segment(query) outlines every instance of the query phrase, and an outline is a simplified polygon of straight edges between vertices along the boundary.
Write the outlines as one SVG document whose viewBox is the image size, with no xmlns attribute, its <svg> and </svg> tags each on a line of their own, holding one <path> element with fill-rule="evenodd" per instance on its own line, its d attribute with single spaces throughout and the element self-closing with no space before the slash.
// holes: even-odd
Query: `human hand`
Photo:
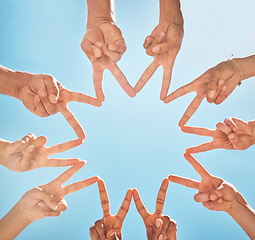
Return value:
<svg viewBox="0 0 255 240">
<path fill-rule="evenodd" d="M 32 222 L 39 219 L 51 216 L 57 216 L 63 211 L 67 209 L 66 203 L 63 198 L 68 194 L 78 191 L 98 181 L 98 177 L 92 177 L 85 180 L 74 183 L 67 186 L 62 185 L 67 181 L 78 171 L 85 165 L 85 161 L 80 161 L 62 174 L 54 180 L 49 183 L 40 186 L 31 190 L 24 194 L 24 195 L 18 203 L 23 214 L 28 223 Z"/>
<path fill-rule="evenodd" d="M 235 64 L 231 61 L 225 61 L 212 68 L 208 70 L 198 78 L 193 81 L 185 86 L 181 87 L 166 97 L 164 101 L 166 103 L 173 101 L 173 100 L 193 91 L 197 93 L 196 97 L 194 99 L 188 107 L 180 121 L 179 124 L 180 127 L 184 126 L 198 108 L 205 97 L 209 103 L 215 102 L 213 103 L 218 104 L 223 102 L 232 92 L 241 80 L 239 72 Z"/>
<path fill-rule="evenodd" d="M 249 148 L 251 145 L 255 144 L 254 129 L 254 121 L 246 122 L 236 118 L 227 118 L 222 122 L 217 123 L 215 131 L 211 129 L 206 128 L 194 127 L 184 126 L 180 129 L 184 132 L 198 135 L 212 137 L 212 141 L 193 147 L 186 149 L 186 152 L 191 153 L 197 153 L 219 148 L 229 149 L 242 150 Z"/>
<path fill-rule="evenodd" d="M 103 90 L 103 73 L 105 69 L 108 69 L 112 74 L 119 84 L 123 89 L 130 97 L 134 97 L 137 93 L 135 91 L 128 82 L 125 76 L 119 68 L 116 63 L 116 62 L 120 60 L 123 54 L 126 50 L 126 47 L 124 39 L 120 30 L 115 24 L 114 22 L 108 22 L 99 23 L 92 26 L 88 26 L 87 32 L 85 34 L 81 44 L 81 47 L 91 62 L 93 69 L 93 81 L 96 95 L 99 101 L 102 102 L 106 99 Z"/>
<path fill-rule="evenodd" d="M 53 77 L 49 75 L 39 74 L 24 74 L 27 76 L 26 79 L 19 89 L 17 94 L 18 98 L 22 101 L 26 108 L 35 114 L 41 117 L 46 117 L 54 114 L 60 111 L 62 114 L 74 130 L 80 139 L 85 139 L 85 135 L 84 131 L 78 121 L 68 107 L 68 103 L 72 101 L 86 103 L 98 107 L 102 105 L 97 99 L 79 92 L 74 92 L 69 90 L 64 87 Z"/>
<path fill-rule="evenodd" d="M 177 238 L 177 225 L 175 221 L 170 219 L 170 217 L 166 215 L 163 215 L 163 208 L 167 190 L 169 184 L 169 180 L 168 179 L 164 179 L 162 183 L 157 197 L 156 204 L 156 209 L 154 213 L 149 213 L 143 203 L 137 190 L 135 188 L 133 191 L 133 196 L 135 203 L 137 209 L 144 222 L 146 228 L 148 240 L 160 240 L 164 239 L 171 240 L 176 240 Z"/>
<path fill-rule="evenodd" d="M 200 182 L 190 179 L 173 175 L 169 175 L 168 179 L 173 182 L 180 184 L 187 187 L 196 189 L 199 191 L 194 197 L 195 202 L 202 202 L 203 206 L 211 210 L 220 211 L 224 211 L 230 213 L 231 209 L 232 211 L 238 203 L 239 199 L 238 194 L 234 186 L 220 178 L 213 176 L 205 170 L 205 169 L 194 157 L 187 153 L 185 153 L 184 156 L 192 166 L 195 170 L 202 178 Z"/>
<path fill-rule="evenodd" d="M 163 67 L 163 78 L 160 99 L 163 100 L 166 98 L 170 84 L 172 71 L 175 59 L 180 49 L 184 33 L 183 26 L 183 20 L 181 15 L 181 20 L 178 22 L 166 20 L 161 20 L 154 30 L 152 31 L 151 35 L 147 37 L 143 45 L 146 50 L 147 54 L 154 57 L 154 60 L 144 72 L 134 88 L 136 92 L 140 91 L 152 76 L 158 67 L 161 66 Z"/>
<path fill-rule="evenodd" d="M 13 171 L 22 172 L 32 170 L 37 168 L 46 167 L 61 167 L 74 165 L 80 161 L 77 159 L 66 159 L 48 158 L 50 155 L 63 152 L 82 144 L 82 140 L 78 139 L 63 143 L 55 145 L 51 147 L 44 147 L 47 141 L 46 137 L 42 136 L 37 138 L 32 134 L 28 134 L 23 138 L 15 142 L 6 142 L 3 149 L 2 160 L 2 165 Z"/>
<path fill-rule="evenodd" d="M 115 215 L 111 215 L 110 210 L 110 206 L 109 199 L 105 184 L 103 180 L 99 179 L 98 181 L 98 185 L 101 203 L 102 208 L 103 212 L 103 218 L 97 221 L 93 224 L 89 230 L 90 231 L 90 235 L 92 240 L 117 240 L 117 239 L 121 240 L 122 238 L 122 234 L 121 230 L 122 228 L 123 222 L 129 209 L 132 198 L 132 190 L 128 189 L 124 200 L 117 214 Z"/>
</svg>

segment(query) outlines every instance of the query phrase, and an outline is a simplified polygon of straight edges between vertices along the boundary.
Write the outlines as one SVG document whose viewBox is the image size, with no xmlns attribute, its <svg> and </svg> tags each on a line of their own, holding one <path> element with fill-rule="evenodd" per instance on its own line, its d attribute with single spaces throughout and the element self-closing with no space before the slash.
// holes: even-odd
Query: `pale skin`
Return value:
<svg viewBox="0 0 255 240">
<path fill-rule="evenodd" d="M 80 190 L 97 182 L 98 177 L 95 176 L 79 182 L 73 183 L 67 186 L 62 185 L 67 181 L 78 171 L 85 165 L 85 162 L 81 161 L 66 171 L 57 178 L 49 183 L 42 185 L 27 192 L 20 200 L 0 222 L 0 230 L 1 240 L 12 240 L 31 223 L 37 220 L 47 217 L 59 216 L 61 212 L 67 210 L 67 205 L 64 199 L 66 195 Z"/>
<path fill-rule="evenodd" d="M 147 235 L 147 239 L 150 240 L 164 240 L 162 239 L 171 240 L 176 240 L 177 238 L 177 226 L 176 222 L 167 215 L 163 215 L 163 210 L 167 189 L 169 184 L 169 180 L 168 179 L 164 179 L 161 185 L 156 201 L 156 208 L 154 213 L 149 213 L 143 203 L 140 197 L 139 193 L 135 188 L 133 191 L 133 196 L 135 203 L 137 209 L 144 222 L 146 229 Z"/>
<path fill-rule="evenodd" d="M 60 112 L 74 130 L 77 135 L 81 140 L 85 139 L 85 133 L 82 127 L 78 121 L 68 107 L 68 103 L 72 101 L 90 104 L 91 106 L 101 107 L 101 102 L 97 99 L 79 92 L 74 92 L 69 90 L 64 87 L 53 77 L 49 75 L 43 74 L 35 74 L 24 72 L 20 72 L 11 70 L 0 65 L 0 93 L 2 94 L 9 95 L 22 101 L 24 105 L 28 110 L 37 115 L 41 117 L 47 117 L 56 113 Z"/>
<path fill-rule="evenodd" d="M 81 47 L 91 62 L 93 69 L 93 81 L 96 95 L 98 100 L 102 103 L 105 99 L 105 95 L 103 91 L 103 74 L 104 70 L 108 69 L 112 74 L 119 84 L 123 89 L 130 97 L 134 97 L 136 93 L 132 86 L 128 82 L 125 76 L 122 72 L 117 65 L 117 63 L 121 58 L 123 54 L 126 50 L 126 45 L 124 39 L 120 30 L 116 25 L 114 19 L 114 0 L 87 0 L 87 7 L 88 11 L 87 18 L 87 30 L 81 43 Z"/>
<path fill-rule="evenodd" d="M 169 180 L 187 187 L 197 189 L 199 192 L 194 196 L 195 202 L 201 202 L 203 206 L 210 210 L 219 211 L 224 211 L 230 215 L 243 229 L 252 240 L 255 240 L 255 212 L 233 185 L 220 178 L 213 176 L 193 157 L 190 154 L 186 153 L 184 155 L 187 160 L 201 177 L 201 182 L 191 179 L 173 175 L 169 175 Z"/>
<path fill-rule="evenodd" d="M 131 203 L 132 197 L 132 189 L 128 189 L 128 190 L 120 208 L 117 214 L 113 216 L 110 212 L 110 204 L 108 195 L 106 187 L 104 182 L 101 178 L 98 181 L 98 186 L 103 214 L 103 218 L 99 220 L 96 221 L 89 229 L 91 240 L 121 240 L 122 238 L 122 228 L 123 222 L 128 212 Z"/>
<path fill-rule="evenodd" d="M 172 70 L 174 65 L 175 59 L 180 49 L 184 33 L 183 24 L 183 19 L 179 0 L 159 0 L 160 7 L 160 11 L 159 24 L 157 25 L 149 36 L 147 36 L 143 45 L 146 50 L 147 54 L 154 57 L 154 59 L 147 69 L 144 72 L 134 88 L 138 92 L 142 89 L 152 76 L 159 66 L 163 66 L 163 75 L 162 86 L 160 95 L 160 99 L 163 101 L 166 97 L 168 92 L 171 80 Z"/>
<path fill-rule="evenodd" d="M 191 153 L 197 153 L 211 150 L 221 148 L 225 149 L 238 150 L 244 150 L 248 148 L 255 143 L 255 121 L 246 122 L 242 120 L 235 118 L 227 118 L 222 122 L 217 123 L 215 130 L 206 128 L 199 127 L 195 127 L 183 126 L 181 129 L 183 132 L 190 133 L 202 136 L 212 137 L 212 141 L 201 144 L 197 146 L 186 149 L 186 152 Z"/>
<path fill-rule="evenodd" d="M 79 159 L 67 159 L 49 158 L 49 156 L 55 154 L 63 152 L 82 144 L 82 140 L 78 139 L 59 144 L 49 147 L 44 147 L 47 141 L 46 137 L 42 136 L 37 138 L 32 134 L 28 134 L 20 140 L 13 142 L 6 141 L 0 139 L 0 164 L 4 166 L 10 170 L 18 172 L 23 172 L 31 170 L 38 168 L 47 167 L 61 167 L 70 166 L 74 165 L 79 162 Z"/>
<path fill-rule="evenodd" d="M 190 83 L 178 89 L 166 97 L 164 101 L 166 104 L 178 98 L 191 92 L 196 92 L 196 96 L 190 104 L 181 119 L 179 123 L 180 127 L 184 126 L 196 111 L 205 97 L 209 103 L 220 104 L 231 94 L 238 84 L 240 82 L 245 79 L 255 76 L 254 63 L 255 65 L 255 55 L 244 58 L 235 58 L 235 59 L 222 62 L 207 71 L 199 77 Z"/>
</svg>

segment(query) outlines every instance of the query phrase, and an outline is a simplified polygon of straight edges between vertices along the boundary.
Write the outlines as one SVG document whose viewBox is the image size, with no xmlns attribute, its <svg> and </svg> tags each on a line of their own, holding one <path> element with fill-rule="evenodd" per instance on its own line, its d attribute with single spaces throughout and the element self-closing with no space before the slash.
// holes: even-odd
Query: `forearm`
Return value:
<svg viewBox="0 0 255 240">
<path fill-rule="evenodd" d="M 10 142 L 2 139 L 0 139 L 0 164 L 4 166 L 5 166 L 4 151 L 6 150 L 4 150 L 7 144 L 11 143 Z"/>
<path fill-rule="evenodd" d="M 0 93 L 6 95 L 8 95 L 13 97 L 18 98 L 18 94 L 19 90 L 23 85 L 27 78 L 27 77 L 31 75 L 29 73 L 14 71 L 5 67 L 0 65 Z"/>
<path fill-rule="evenodd" d="M 20 208 L 19 203 L 18 203 L 1 219 L 0 224 L 0 232 L 1 240 L 11 240 L 17 238 L 15 237 L 21 233 L 29 224 L 29 223 L 24 217 Z"/>
<path fill-rule="evenodd" d="M 235 207 L 228 213 L 243 229 L 252 240 L 255 240 L 255 212 L 251 207 L 245 200 L 239 192 L 239 199 L 243 199 L 241 201 L 239 200 Z"/>
<path fill-rule="evenodd" d="M 174 22 L 178 24 L 183 25 L 183 19 L 182 15 L 181 8 L 180 0 L 159 0 L 160 6 L 160 20 L 168 20 Z"/>
<path fill-rule="evenodd" d="M 115 0 L 87 0 L 87 28 L 89 28 L 100 23 L 109 22 L 114 22 L 115 16 L 114 10 L 114 6 Z"/>
<path fill-rule="evenodd" d="M 242 74 L 242 80 L 255 76 L 255 55 L 253 55 L 243 58 L 236 58 L 234 59 L 240 69 L 240 70 Z"/>
<path fill-rule="evenodd" d="M 248 125 L 250 129 L 251 133 L 250 132 L 252 139 L 252 145 L 254 145 L 255 143 L 255 120 L 252 120 L 248 122 Z"/>
</svg>

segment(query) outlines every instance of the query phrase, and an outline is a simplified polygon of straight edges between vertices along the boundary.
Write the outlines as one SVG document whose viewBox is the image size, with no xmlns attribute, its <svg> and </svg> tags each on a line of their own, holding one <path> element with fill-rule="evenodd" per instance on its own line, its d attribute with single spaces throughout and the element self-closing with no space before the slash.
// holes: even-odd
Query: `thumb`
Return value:
<svg viewBox="0 0 255 240">
<path fill-rule="evenodd" d="M 162 227 L 163 223 L 161 219 L 156 219 L 154 226 L 153 225 L 151 235 L 149 239 L 150 240 L 157 240 L 160 234 Z"/>
<path fill-rule="evenodd" d="M 244 144 L 239 138 L 239 136 L 235 133 L 230 133 L 228 136 L 229 141 L 232 143 L 234 149 L 239 150 L 244 150 L 246 148 Z"/>
</svg>

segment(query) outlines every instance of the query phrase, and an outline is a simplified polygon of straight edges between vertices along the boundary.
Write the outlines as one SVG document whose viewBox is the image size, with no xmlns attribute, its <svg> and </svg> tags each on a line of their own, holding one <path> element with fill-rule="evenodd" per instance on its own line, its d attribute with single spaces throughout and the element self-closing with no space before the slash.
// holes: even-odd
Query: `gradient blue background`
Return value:
<svg viewBox="0 0 255 240">
<path fill-rule="evenodd" d="M 159 69 L 141 92 L 133 99 L 129 98 L 107 70 L 104 75 L 104 85 L 106 100 L 101 108 L 78 103 L 69 104 L 70 108 L 79 120 L 86 132 L 87 137 L 83 145 L 56 156 L 66 158 L 77 157 L 88 161 L 86 166 L 71 179 L 69 183 L 97 175 L 104 179 L 109 193 L 112 214 L 116 214 L 128 188 L 137 188 L 149 212 L 155 211 L 155 201 L 161 181 L 170 174 L 177 174 L 199 180 L 199 176 L 182 156 L 186 148 L 211 140 L 209 138 L 185 134 L 180 131 L 177 123 L 195 94 L 190 94 L 166 105 L 159 100 L 163 69 Z M 86 0 L 49 0 L 39 1 L 1 0 L 0 13 L 0 64 L 15 70 L 52 74 L 67 88 L 94 96 L 91 64 L 80 48 L 80 43 L 86 30 Z M 182 46 L 174 67 L 170 92 L 200 76 L 206 70 L 229 57 L 233 52 L 236 58 L 255 54 L 254 10 L 255 4 L 254 0 L 222 0 L 206 1 L 182 1 L 182 8 L 185 24 L 185 34 Z M 193 200 L 194 190 L 170 183 L 165 204 L 164 213 L 169 215 L 178 222 L 178 239 L 184 240 L 197 239 L 248 239 L 245 233 L 226 213 L 209 211 Z M 148 0 L 133 0 L 125 1 L 117 0 L 116 5 L 117 24 L 121 29 L 128 47 L 119 65 L 133 87 L 152 60 L 145 52 L 142 46 L 144 39 L 158 23 L 158 1 Z M 89 239 L 89 228 L 102 214 L 97 186 L 94 185 L 66 197 L 69 209 L 58 218 L 48 218 L 35 222 L 22 232 L 17 239 L 28 240 L 60 239 L 67 240 L 71 239 L 80 240 Z M 37 136 L 44 135 L 48 138 L 47 146 L 74 139 L 75 133 L 60 114 L 45 118 L 41 118 L 28 111 L 19 100 L 0 95 L 0 137 L 12 141 L 18 140 L 31 131 Z M 255 207 L 255 178 L 254 147 L 244 151 L 217 150 L 195 155 L 208 171 L 232 183 L 245 197 L 251 206 Z M 254 100 L 255 78 L 243 82 L 224 103 L 218 106 L 204 102 L 187 125 L 215 128 L 216 123 L 227 117 L 237 117 L 247 121 L 254 119 Z M 24 173 L 16 173 L 0 166 L 1 182 L 0 217 L 4 216 L 27 190 L 52 180 L 66 169 L 40 169 Z M 133 203 L 123 225 L 123 239 L 147 239 L 144 225 Z"/>
</svg>

